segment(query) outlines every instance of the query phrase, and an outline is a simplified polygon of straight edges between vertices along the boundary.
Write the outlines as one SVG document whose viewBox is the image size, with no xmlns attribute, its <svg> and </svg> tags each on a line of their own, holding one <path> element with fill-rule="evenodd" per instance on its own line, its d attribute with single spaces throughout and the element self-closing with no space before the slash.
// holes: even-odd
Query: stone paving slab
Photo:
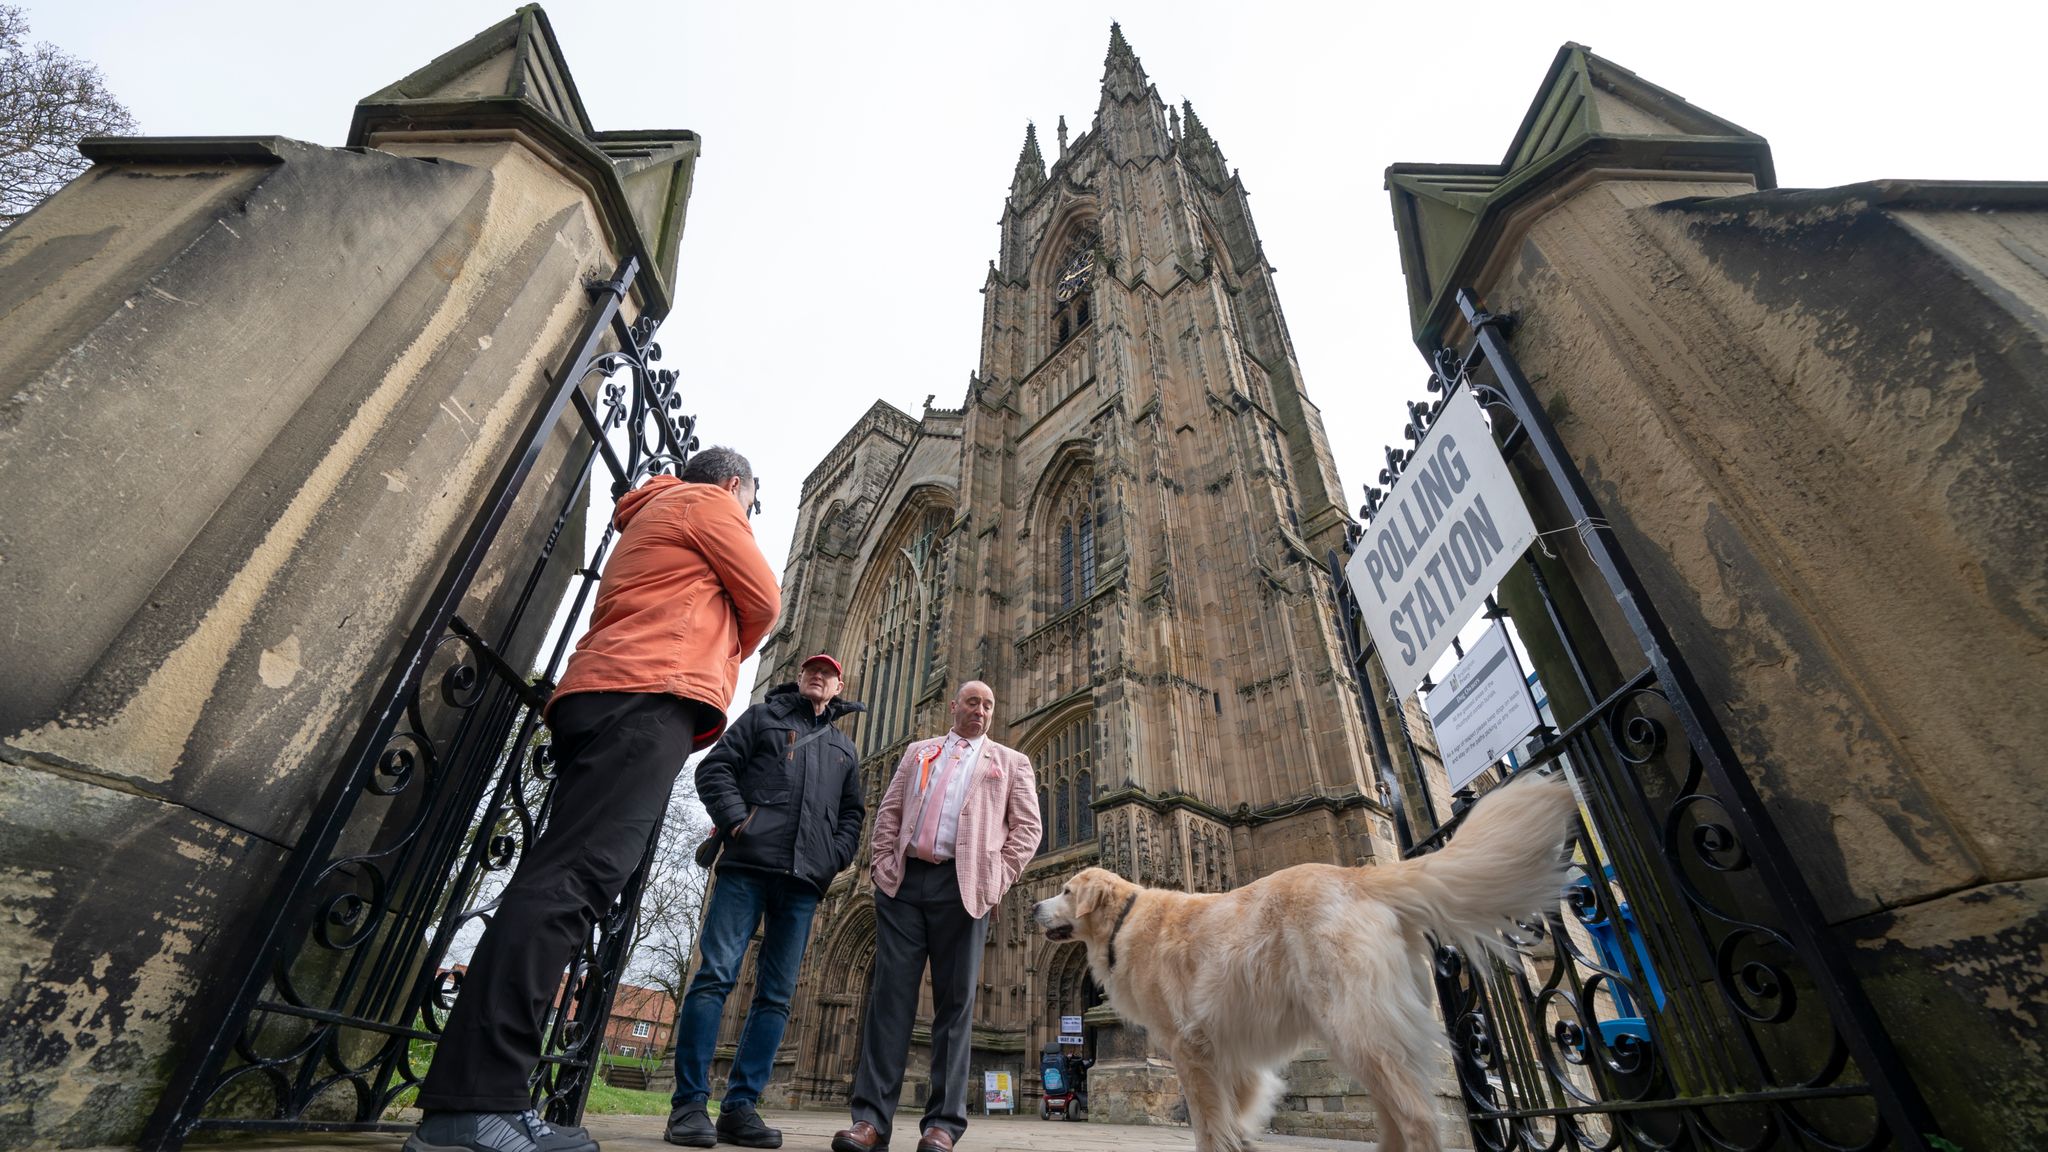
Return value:
<svg viewBox="0 0 2048 1152">
<path fill-rule="evenodd" d="M 1044 1121 L 1030 1117 L 974 1117 L 961 1144 L 962 1152 L 1191 1152 L 1194 1142 L 1191 1130 L 1181 1126 L 1133 1126 L 1083 1122 Z M 185 1146 L 192 1152 L 214 1149 L 242 1152 L 399 1152 L 403 1135 L 349 1133 L 273 1135 L 232 1138 L 195 1138 Z M 607 1152 L 668 1152 L 672 1147 L 662 1139 L 664 1117 L 595 1115 L 586 1118 L 586 1125 Z M 765 1120 L 783 1130 L 785 1152 L 828 1152 L 831 1134 L 849 1121 L 837 1112 L 762 1112 Z M 1350 1141 L 1265 1134 L 1254 1145 L 1289 1152 L 1373 1152 L 1377 1145 Z M 914 1139 L 905 1142 L 906 1152 L 914 1145 Z M 108 1149 L 81 1152 L 116 1152 Z"/>
</svg>

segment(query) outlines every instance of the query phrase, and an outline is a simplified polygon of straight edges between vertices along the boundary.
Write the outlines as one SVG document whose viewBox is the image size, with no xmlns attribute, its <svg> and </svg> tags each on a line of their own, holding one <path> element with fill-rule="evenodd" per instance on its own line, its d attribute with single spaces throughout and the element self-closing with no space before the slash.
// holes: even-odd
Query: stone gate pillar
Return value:
<svg viewBox="0 0 2048 1152">
<path fill-rule="evenodd" d="M 1419 344 L 1466 340 L 1451 294 L 1466 286 L 1515 319 L 1514 352 L 1571 458 L 1598 500 L 1758 791 L 1863 991 L 1949 1141 L 1968 1148 L 2048 1147 L 2048 1067 L 2037 1020 L 2048 978 L 2048 782 L 2037 753 L 2048 741 L 2048 449 L 2048 184 L 1884 181 L 1824 190 L 1776 190 L 1768 144 L 1575 45 L 1566 46 L 1502 165 L 1399 164 L 1387 170 Z M 1619 669 L 1640 668 L 1643 656 L 1582 547 L 1560 534 L 1541 566 L 1572 625 L 1604 640 Z M 1540 668 L 1548 627 L 1527 575 L 1502 586 Z M 1560 656 L 1544 673 L 1563 724 L 1585 705 Z M 1569 529 L 1560 502 L 1537 501 L 1539 529 Z"/>
<path fill-rule="evenodd" d="M 590 303 L 585 284 L 635 254 L 641 269 L 623 309 L 628 316 L 666 314 L 698 142 L 693 133 L 594 131 L 543 12 L 531 6 L 359 104 L 345 149 L 269 137 L 88 140 L 92 169 L 0 237 L 0 715 L 0 1149 L 132 1141 L 230 974 L 225 972 L 422 603 L 550 378 L 562 368 Z M 560 466 L 581 431 L 572 412 L 559 425 L 463 605 L 489 621 L 489 592 L 530 570 L 574 470 Z M 558 550 L 557 589 L 582 550 L 573 538 Z"/>
</svg>

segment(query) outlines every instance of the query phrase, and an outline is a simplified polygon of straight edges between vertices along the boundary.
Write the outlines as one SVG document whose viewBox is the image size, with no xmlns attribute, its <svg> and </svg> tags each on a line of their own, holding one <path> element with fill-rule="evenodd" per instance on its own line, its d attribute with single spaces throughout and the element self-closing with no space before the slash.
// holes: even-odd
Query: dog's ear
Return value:
<svg viewBox="0 0 2048 1152">
<path fill-rule="evenodd" d="M 1105 874 L 1098 868 L 1089 868 L 1076 875 L 1070 884 L 1068 891 L 1069 899 L 1073 907 L 1073 915 L 1076 920 L 1083 920 L 1096 910 L 1109 896 L 1109 883 Z"/>
</svg>

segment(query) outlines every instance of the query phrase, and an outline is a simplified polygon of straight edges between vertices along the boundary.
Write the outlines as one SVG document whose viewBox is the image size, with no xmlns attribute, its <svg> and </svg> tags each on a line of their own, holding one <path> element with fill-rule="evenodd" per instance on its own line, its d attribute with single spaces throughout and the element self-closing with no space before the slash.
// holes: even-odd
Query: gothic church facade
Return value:
<svg viewBox="0 0 2048 1152">
<path fill-rule="evenodd" d="M 830 650 L 846 662 L 847 694 L 870 708 L 852 727 L 872 805 L 910 740 L 944 732 L 950 694 L 967 677 L 988 681 L 997 697 L 995 737 L 1028 753 L 1037 769 L 1046 835 L 1037 858 L 993 917 L 976 1008 L 974 1068 L 1020 1073 L 1024 1108 L 1035 1108 L 1039 1050 L 1057 1040 L 1061 1016 L 1083 1015 L 1095 1116 L 1165 1118 L 1179 1097 L 1164 1055 L 1099 1005 L 1079 944 L 1051 945 L 1030 926 L 1028 910 L 1081 868 L 1099 864 L 1152 886 L 1216 892 L 1305 860 L 1363 864 L 1395 851 L 1333 611 L 1325 558 L 1349 523 L 1320 415 L 1306 393 L 1244 188 L 1190 105 L 1169 110 L 1114 27 L 1095 123 L 1069 145 L 1064 120 L 1051 166 L 1028 128 L 985 287 L 981 359 L 960 409 L 929 407 L 916 418 L 878 401 L 805 480 L 784 586 L 785 614 L 762 656 L 757 692 L 792 678 L 805 655 Z M 830 1107 L 846 1099 L 873 947 L 872 889 L 863 865 L 840 876 L 819 908 L 770 1103 Z M 724 1039 L 734 1042 L 749 995 L 730 997 Z M 911 1076 L 925 1075 L 921 1042 Z"/>
</svg>

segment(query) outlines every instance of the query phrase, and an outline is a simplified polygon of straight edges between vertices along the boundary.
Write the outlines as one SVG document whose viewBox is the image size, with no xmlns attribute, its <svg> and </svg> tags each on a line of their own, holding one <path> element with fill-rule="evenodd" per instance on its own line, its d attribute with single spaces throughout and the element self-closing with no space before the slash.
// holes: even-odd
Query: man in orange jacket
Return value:
<svg viewBox="0 0 2048 1152">
<path fill-rule="evenodd" d="M 755 541 L 748 517 L 756 486 L 749 462 L 727 447 L 694 454 L 678 477 L 662 475 L 620 498 L 613 517 L 620 536 L 600 583 L 592 619 L 548 705 L 548 720 L 559 777 L 545 831 L 526 854 L 473 958 L 418 1100 L 423 1122 L 406 1143 L 407 1152 L 597 1152 L 583 1129 L 551 1128 L 530 1109 L 529 1078 L 542 1052 L 544 1020 L 567 966 L 596 919 L 616 900 L 663 818 L 674 781 L 688 756 L 720 737 L 741 664 L 767 634 L 781 609 L 776 579 Z"/>
</svg>

